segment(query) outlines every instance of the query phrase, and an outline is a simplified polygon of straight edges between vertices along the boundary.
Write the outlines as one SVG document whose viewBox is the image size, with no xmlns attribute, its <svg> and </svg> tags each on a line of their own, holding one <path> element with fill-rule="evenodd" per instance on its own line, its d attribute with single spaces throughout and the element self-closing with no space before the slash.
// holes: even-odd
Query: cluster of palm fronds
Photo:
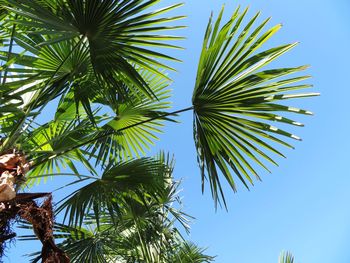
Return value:
<svg viewBox="0 0 350 263">
<path fill-rule="evenodd" d="M 158 9 L 152 9 L 160 4 L 160 0 L 83 1 L 67 0 L 0 0 L 0 134 L 3 138 L 0 154 L 14 148 L 24 151 L 28 160 L 34 162 L 26 180 L 28 187 L 46 177 L 68 175 L 75 179 L 69 185 L 82 186 L 61 201 L 54 212 L 64 214 L 65 221 L 54 225 L 56 238 L 62 238 L 61 248 L 66 251 L 73 262 L 211 262 L 213 258 L 205 255 L 201 249 L 183 239 L 173 223 L 178 221 L 187 229 L 186 215 L 173 204 L 178 201 L 177 186 L 172 177 L 173 160 L 163 153 L 155 157 L 143 157 L 161 131 L 164 121 L 172 121 L 175 114 L 165 111 L 170 108 L 167 70 L 173 70 L 166 61 L 179 61 L 163 53 L 164 49 L 179 47 L 172 42 L 183 38 L 163 33 L 183 28 L 175 23 L 184 16 L 163 16 L 182 5 L 178 4 Z M 303 124 L 278 114 L 285 112 L 311 114 L 311 112 L 277 103 L 281 100 L 314 96 L 315 93 L 293 94 L 289 91 L 307 88 L 311 85 L 294 83 L 305 80 L 308 76 L 288 76 L 307 68 L 299 67 L 261 69 L 296 45 L 290 44 L 260 51 L 261 46 L 279 29 L 280 25 L 263 32 L 268 19 L 255 26 L 259 13 L 245 23 L 247 11 L 237 9 L 227 23 L 221 26 L 222 11 L 216 22 L 210 21 L 206 32 L 193 95 L 193 104 L 184 110 L 194 110 L 194 135 L 203 182 L 208 177 L 215 204 L 224 198 L 217 168 L 235 191 L 234 173 L 246 186 L 253 183 L 252 177 L 260 178 L 255 165 L 268 169 L 264 161 L 277 164 L 268 152 L 283 156 L 275 143 L 290 147 L 279 135 L 299 140 L 295 135 L 271 125 L 271 121 L 299 126 Z M 66 168 L 71 172 L 60 172 Z M 24 221 L 23 227 L 29 227 Z"/>
</svg>

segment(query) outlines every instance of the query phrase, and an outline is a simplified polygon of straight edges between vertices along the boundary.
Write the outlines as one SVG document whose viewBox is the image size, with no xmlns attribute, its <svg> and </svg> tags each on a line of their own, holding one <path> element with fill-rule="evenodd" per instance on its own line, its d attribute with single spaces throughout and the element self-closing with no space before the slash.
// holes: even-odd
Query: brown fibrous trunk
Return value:
<svg viewBox="0 0 350 263">
<path fill-rule="evenodd" d="M 52 201 L 52 197 L 50 193 L 27 193 L 17 194 L 16 190 L 24 178 L 25 174 L 30 168 L 30 163 L 26 162 L 25 157 L 22 155 L 14 152 L 0 155 L 0 257 L 4 255 L 5 242 L 11 241 L 16 235 L 11 229 L 11 226 L 14 221 L 21 218 L 32 224 L 34 232 L 43 245 L 41 253 L 42 263 L 69 263 L 70 261 L 67 255 L 59 248 L 55 245 L 53 234 L 53 226 L 54 222 L 53 218 Z M 34 199 L 43 197 L 47 197 L 41 206 L 38 206 Z"/>
</svg>

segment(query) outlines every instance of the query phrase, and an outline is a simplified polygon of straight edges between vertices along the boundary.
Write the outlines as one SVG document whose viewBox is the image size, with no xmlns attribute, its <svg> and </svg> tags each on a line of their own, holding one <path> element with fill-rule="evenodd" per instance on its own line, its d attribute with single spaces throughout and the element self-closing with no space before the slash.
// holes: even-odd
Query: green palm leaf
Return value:
<svg viewBox="0 0 350 263">
<path fill-rule="evenodd" d="M 126 159 L 135 156 L 140 158 L 140 154 L 145 155 L 145 150 L 149 150 L 150 148 L 158 138 L 156 134 L 162 132 L 163 123 L 164 119 L 172 121 L 170 118 L 159 117 L 165 114 L 164 110 L 170 108 L 170 102 L 166 100 L 170 97 L 170 91 L 168 88 L 169 82 L 163 78 L 155 75 L 150 72 L 143 70 L 139 70 L 144 78 L 152 89 L 153 93 L 157 96 L 158 100 L 154 100 L 143 97 L 139 94 L 132 95 L 126 100 L 122 98 L 115 99 L 115 95 L 106 93 L 100 94 L 94 99 L 98 102 L 102 104 L 110 105 L 115 113 L 115 117 L 104 125 L 101 129 L 101 138 L 97 139 L 92 150 L 93 153 L 97 151 L 97 160 L 103 163 L 107 161 L 110 157 L 116 157 Z M 104 134 L 110 134 L 110 136 L 104 136 Z"/>
<path fill-rule="evenodd" d="M 79 121 L 75 120 L 51 121 L 38 127 L 33 127 L 33 125 L 26 131 L 24 136 L 18 141 L 23 151 L 28 152 L 27 156 L 29 160 L 34 161 L 34 167 L 32 168 L 27 176 L 28 182 L 31 186 L 35 182 L 39 183 L 40 179 L 47 174 L 60 173 L 60 169 L 68 167 L 76 174 L 79 175 L 79 173 L 74 162 L 79 162 L 85 166 L 92 174 L 96 174 L 95 170 L 90 164 L 83 150 L 79 149 L 75 149 L 74 151 L 65 152 L 66 149 L 78 144 L 85 139 L 89 139 L 91 135 L 95 130 L 94 126 L 87 119 Z M 40 178 L 36 176 L 40 174 Z"/>
<path fill-rule="evenodd" d="M 210 258 L 203 254 L 201 249 L 189 244 L 185 243 L 178 231 L 174 226 L 175 221 L 183 224 L 183 219 L 188 216 L 181 212 L 174 203 L 179 203 L 177 184 L 171 182 L 171 175 L 174 161 L 162 153 L 154 158 L 142 159 L 116 164 L 106 170 L 100 181 L 106 181 L 107 188 L 101 189 L 96 189 L 96 181 L 90 185 L 89 192 L 93 197 L 88 197 L 84 192 L 84 188 L 77 191 L 74 196 L 78 194 L 80 199 L 99 199 L 101 211 L 97 214 L 92 210 L 99 209 L 95 206 L 91 209 L 85 209 L 92 212 L 82 214 L 82 226 L 75 226 L 56 223 L 54 228 L 55 234 L 55 239 L 65 239 L 59 246 L 67 252 L 73 262 L 128 262 L 128 260 L 140 262 L 174 262 L 178 259 L 187 260 L 177 262 L 188 262 L 192 259 L 199 263 L 199 258 Z M 117 202 L 119 206 L 118 211 L 109 210 L 103 207 L 108 207 L 104 201 L 109 198 L 109 203 Z M 146 175 L 150 169 L 155 169 L 160 163 L 162 172 L 150 176 Z M 161 190 L 153 188 L 158 183 L 147 183 L 158 177 Z M 33 240 L 37 238 L 33 235 L 21 236 L 21 240 Z M 31 229 L 31 225 L 22 221 L 21 228 Z M 41 259 L 38 252 L 28 256 L 35 257 L 34 262 Z M 80 209 L 84 202 L 76 205 Z M 95 190 L 99 190 L 99 197 Z M 138 188 L 140 194 L 136 193 Z M 107 199 L 101 198 L 103 195 Z"/>
<path fill-rule="evenodd" d="M 77 190 L 73 193 L 65 198 L 57 211 L 58 212 L 65 210 L 65 217 L 68 217 L 69 224 L 81 225 L 83 221 L 84 215 L 92 210 L 97 221 L 100 214 L 104 211 L 108 212 L 113 219 L 116 214 L 121 214 L 122 209 L 131 202 L 143 205 L 147 205 L 147 198 L 158 198 L 162 196 L 166 188 L 167 181 L 170 177 L 168 165 L 157 159 L 151 158 L 143 158 L 111 164 L 104 172 L 100 179 L 97 179 Z"/>
<path fill-rule="evenodd" d="M 150 210 L 146 217 L 137 217 L 127 214 L 114 222 L 111 221 L 109 216 L 102 214 L 100 217 L 101 224 L 98 228 L 94 219 L 86 216 L 83 227 L 74 227 L 63 224 L 56 223 L 54 227 L 54 235 L 55 239 L 64 239 L 58 246 L 70 255 L 71 262 L 147 262 L 151 263 L 156 262 L 162 263 L 171 262 L 209 262 L 210 257 L 203 254 L 203 250 L 190 243 L 184 242 L 172 222 L 164 221 L 163 215 L 161 210 Z M 24 241 L 36 239 L 35 235 L 24 235 L 19 238 Z M 33 258 L 33 262 L 40 260 L 40 252 L 27 255 Z M 25 229 L 31 229 L 31 225 L 25 222 L 21 222 L 20 228 Z"/>
<path fill-rule="evenodd" d="M 224 8 L 215 22 L 210 20 L 205 35 L 203 47 L 199 63 L 197 77 L 192 99 L 194 107 L 194 137 L 198 154 L 198 161 L 201 169 L 203 188 L 205 177 L 208 176 L 213 197 L 216 203 L 220 201 L 220 195 L 225 203 L 217 167 L 219 168 L 232 189 L 236 192 L 236 183 L 232 175 L 232 171 L 246 187 L 253 182 L 253 177 L 260 179 L 255 164 L 268 171 L 264 161 L 277 165 L 269 153 L 284 156 L 275 145 L 276 143 L 289 147 L 293 147 L 278 136 L 283 136 L 300 141 L 299 137 L 272 125 L 271 121 L 298 126 L 302 126 L 301 123 L 280 115 L 280 113 L 286 112 L 310 115 L 310 111 L 300 109 L 279 104 L 280 101 L 296 98 L 302 98 L 319 95 L 315 93 L 289 93 L 293 91 L 310 87 L 308 84 L 293 84 L 306 79 L 310 76 L 288 77 L 293 73 L 298 73 L 308 68 L 304 66 L 291 68 L 261 69 L 294 47 L 297 43 L 284 45 L 259 52 L 260 47 L 273 35 L 280 29 L 281 25 L 275 26 L 265 32 L 262 31 L 269 19 L 255 26 L 259 12 L 243 26 L 243 20 L 246 16 L 247 9 L 240 13 L 238 8 L 227 23 L 220 27 L 221 20 Z"/>
<path fill-rule="evenodd" d="M 179 48 L 166 42 L 181 39 L 180 37 L 162 34 L 158 34 L 159 31 L 167 31 L 182 28 L 181 26 L 170 26 L 166 24 L 183 18 L 183 16 L 165 18 L 161 16 L 183 4 L 173 5 L 153 11 L 148 11 L 152 6 L 159 3 L 159 0 L 137 1 L 124 0 L 120 1 L 62 1 L 58 0 L 48 1 L 8 0 L 3 2 L 2 6 L 10 12 L 16 14 L 16 18 L 9 21 L 9 25 L 16 24 L 22 32 L 29 32 L 35 37 L 39 35 L 46 37 L 37 45 L 42 46 L 71 42 L 78 38 L 85 40 L 83 44 L 88 50 L 94 75 L 99 83 L 106 83 L 110 87 L 118 86 L 120 80 L 132 83 L 135 92 L 141 92 L 150 98 L 155 96 L 146 82 L 134 67 L 136 65 L 163 77 L 168 78 L 157 68 L 172 69 L 161 61 L 167 60 L 178 60 L 157 51 L 153 48 Z"/>
<path fill-rule="evenodd" d="M 279 263 L 293 263 L 294 261 L 294 256 L 289 252 L 282 252 L 280 255 L 279 259 Z"/>
<path fill-rule="evenodd" d="M 174 254 L 173 254 L 168 262 L 171 263 L 207 263 L 214 262 L 215 257 L 209 256 L 204 253 L 206 249 L 203 249 L 192 243 L 188 242 L 184 242 L 177 247 Z"/>
<path fill-rule="evenodd" d="M 111 229 L 111 226 L 106 225 L 102 228 L 98 230 L 92 225 L 87 224 L 88 228 L 80 227 L 73 227 L 62 224 L 55 223 L 54 229 L 55 233 L 54 235 L 55 239 L 66 239 L 57 246 L 63 249 L 69 254 L 71 262 L 101 262 L 105 263 L 109 262 L 107 259 L 111 252 L 120 253 L 120 248 L 121 244 L 116 235 L 118 233 L 116 229 Z M 32 258 L 31 262 L 39 262 L 41 258 L 40 252 L 30 254 L 26 255 Z M 24 235 L 19 238 L 24 241 L 36 239 L 35 235 Z M 25 222 L 21 222 L 20 228 L 25 229 L 31 229 L 31 226 Z M 122 226 L 117 229 L 123 232 Z"/>
</svg>

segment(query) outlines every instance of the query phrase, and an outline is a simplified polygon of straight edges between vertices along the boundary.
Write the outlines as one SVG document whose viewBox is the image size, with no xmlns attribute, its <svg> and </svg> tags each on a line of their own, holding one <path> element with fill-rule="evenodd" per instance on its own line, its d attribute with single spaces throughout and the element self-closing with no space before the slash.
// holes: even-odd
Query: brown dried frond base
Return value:
<svg viewBox="0 0 350 263">
<path fill-rule="evenodd" d="M 42 263 L 69 263 L 70 261 L 67 255 L 55 245 L 53 234 L 53 224 L 52 197 L 50 193 L 39 193 L 35 194 L 25 193 L 20 194 L 16 192 L 25 180 L 25 175 L 31 167 L 32 163 L 27 161 L 25 155 L 21 152 L 15 149 L 11 149 L 0 153 L 0 202 L 0 259 L 3 255 L 5 247 L 5 242 L 10 240 L 17 235 L 11 230 L 11 226 L 15 219 L 21 218 L 32 224 L 34 232 L 43 245 L 41 255 Z M 34 199 L 47 196 L 47 198 L 39 208 Z"/>
<path fill-rule="evenodd" d="M 5 242 L 12 240 L 16 235 L 12 230 L 12 223 L 13 221 L 16 217 L 18 213 L 19 209 L 14 203 L 15 202 L 0 202 L 2 209 L 0 213 L 0 259 L 3 255 L 6 247 L 6 243 Z"/>
<path fill-rule="evenodd" d="M 0 245 L 0 257 L 5 249 L 4 242 L 10 238 L 6 238 L 15 235 L 15 234 L 11 232 L 10 222 L 17 216 L 27 221 L 33 225 L 33 229 L 35 234 L 42 243 L 43 245 L 41 255 L 43 263 L 69 263 L 70 261 L 67 255 L 55 245 L 53 234 L 53 223 L 52 200 L 51 194 L 42 193 L 38 194 L 18 194 L 14 200 L 4 203 L 5 207 L 0 213 L 0 243 L 2 236 L 3 241 Z M 45 196 L 43 195 L 48 195 L 48 197 L 39 208 L 38 204 L 33 199 Z"/>
<path fill-rule="evenodd" d="M 53 234 L 53 220 L 52 203 L 52 199 L 51 194 L 44 202 L 40 208 L 34 201 L 29 202 L 25 205 L 21 205 L 21 209 L 19 212 L 19 216 L 32 224 L 35 234 L 39 238 L 43 245 L 41 254 L 43 263 L 69 263 L 70 261 L 66 254 L 60 249 L 56 246 L 54 241 Z"/>
</svg>

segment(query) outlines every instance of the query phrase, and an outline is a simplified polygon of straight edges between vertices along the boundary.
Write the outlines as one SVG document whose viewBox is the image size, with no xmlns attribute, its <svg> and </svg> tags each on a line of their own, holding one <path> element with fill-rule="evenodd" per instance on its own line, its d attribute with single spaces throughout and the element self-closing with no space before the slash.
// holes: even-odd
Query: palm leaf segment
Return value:
<svg viewBox="0 0 350 263">
<path fill-rule="evenodd" d="M 212 194 L 216 204 L 220 199 L 220 194 L 225 203 L 217 168 L 219 168 L 233 190 L 236 191 L 236 183 L 231 173 L 232 170 L 244 185 L 253 184 L 252 176 L 260 180 L 260 178 L 252 163 L 256 164 L 268 170 L 263 161 L 267 161 L 276 165 L 276 163 L 268 153 L 284 156 L 272 143 L 283 145 L 289 147 L 293 146 L 274 135 L 300 140 L 300 138 L 284 130 L 271 125 L 271 121 L 298 126 L 302 126 L 301 123 L 279 115 L 280 112 L 286 112 L 310 115 L 310 111 L 287 106 L 278 102 L 290 99 L 319 95 L 315 93 L 291 94 L 290 91 L 307 88 L 311 85 L 297 85 L 293 83 L 310 78 L 306 76 L 289 77 L 290 74 L 300 72 L 306 69 L 306 66 L 290 68 L 261 69 L 294 47 L 297 43 L 284 45 L 262 51 L 258 51 L 262 45 L 282 27 L 277 25 L 262 33 L 264 27 L 269 19 L 254 27 L 259 13 L 249 20 L 244 27 L 242 21 L 246 18 L 247 9 L 241 12 L 237 9 L 227 23 L 220 27 L 221 20 L 223 13 L 223 8 L 216 22 L 210 20 L 205 35 L 203 47 L 199 63 L 197 77 L 193 95 L 194 115 L 194 137 L 198 154 L 198 160 L 201 171 L 203 185 L 206 175 L 209 178 Z"/>
<path fill-rule="evenodd" d="M 294 256 L 289 252 L 282 252 L 280 255 L 279 259 L 279 263 L 293 263 L 294 261 Z"/>
</svg>

